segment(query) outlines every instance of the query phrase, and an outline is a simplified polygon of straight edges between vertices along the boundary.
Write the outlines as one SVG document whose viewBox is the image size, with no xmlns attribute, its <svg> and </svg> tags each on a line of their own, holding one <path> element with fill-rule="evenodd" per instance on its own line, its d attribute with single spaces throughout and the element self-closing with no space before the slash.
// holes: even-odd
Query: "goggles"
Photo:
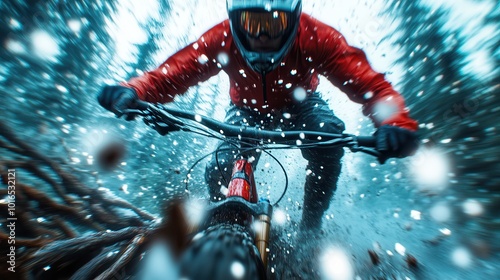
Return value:
<svg viewBox="0 0 500 280">
<path fill-rule="evenodd" d="M 265 35 L 273 39 L 277 38 L 285 34 L 289 23 L 288 18 L 288 13 L 281 11 L 265 12 L 243 11 L 240 14 L 240 28 L 242 32 L 253 38 L 257 38 L 261 35 Z"/>
</svg>

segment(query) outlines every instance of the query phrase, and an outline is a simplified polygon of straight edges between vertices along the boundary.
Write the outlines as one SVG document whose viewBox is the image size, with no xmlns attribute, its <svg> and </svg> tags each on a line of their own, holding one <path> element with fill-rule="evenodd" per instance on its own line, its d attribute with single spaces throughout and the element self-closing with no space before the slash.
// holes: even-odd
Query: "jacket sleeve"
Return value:
<svg viewBox="0 0 500 280">
<path fill-rule="evenodd" d="M 345 39 L 338 31 L 331 27 L 324 25 L 321 32 L 318 36 L 323 38 L 323 44 L 318 44 L 318 47 L 322 63 L 319 68 L 319 73 L 323 75 L 338 88 L 347 94 L 350 99 L 355 102 L 363 105 L 363 111 L 364 115 L 369 116 L 374 123 L 376 127 L 387 124 L 404 128 L 414 131 L 418 130 L 418 123 L 409 116 L 409 111 L 405 104 L 404 98 L 399 94 L 385 78 L 384 75 L 373 70 L 368 61 L 364 52 L 360 49 L 348 45 Z"/>
<path fill-rule="evenodd" d="M 197 40 L 174 54 L 170 57 L 156 69 L 145 73 L 141 76 L 133 78 L 122 85 L 133 88 L 137 93 L 140 99 L 149 102 L 157 102 L 164 103 L 171 102 L 177 94 L 185 93 L 190 87 L 207 80 L 218 73 L 221 69 L 217 66 L 216 55 L 223 39 L 218 37 L 223 36 L 222 25 L 221 23 L 208 31 Z"/>
</svg>

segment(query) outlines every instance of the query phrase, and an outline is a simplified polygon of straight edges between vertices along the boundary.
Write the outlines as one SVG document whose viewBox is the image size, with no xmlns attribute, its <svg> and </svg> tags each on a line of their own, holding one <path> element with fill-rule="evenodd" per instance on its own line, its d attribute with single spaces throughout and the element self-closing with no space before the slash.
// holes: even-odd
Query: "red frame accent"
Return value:
<svg viewBox="0 0 500 280">
<path fill-rule="evenodd" d="M 246 200 L 250 202 L 255 203 L 258 201 L 258 197 L 254 178 L 254 174 L 252 166 L 246 159 L 238 159 L 234 164 L 232 173 L 232 177 L 228 187 L 228 193 L 227 197 L 237 196 L 242 197 Z M 245 179 L 240 177 L 235 178 L 235 174 L 243 172 L 245 175 Z"/>
</svg>

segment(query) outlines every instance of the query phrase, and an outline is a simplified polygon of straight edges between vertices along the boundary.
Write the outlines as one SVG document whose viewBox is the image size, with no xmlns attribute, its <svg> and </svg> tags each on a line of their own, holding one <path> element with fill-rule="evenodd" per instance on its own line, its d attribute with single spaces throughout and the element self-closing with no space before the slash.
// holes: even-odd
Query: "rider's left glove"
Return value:
<svg viewBox="0 0 500 280">
<path fill-rule="evenodd" d="M 121 117 L 124 113 L 122 112 L 127 109 L 136 109 L 138 105 L 139 100 L 138 96 L 134 90 L 130 88 L 123 86 L 105 86 L 101 92 L 98 96 L 98 101 L 101 106 L 110 111 L 116 114 L 117 117 Z M 130 114 L 126 116 L 126 120 L 133 120 L 134 116 Z"/>
<path fill-rule="evenodd" d="M 382 154 L 379 158 L 380 163 L 384 163 L 388 158 L 401 158 L 409 156 L 414 154 L 418 148 L 419 144 L 419 140 L 418 135 L 414 132 L 407 129 L 402 128 L 394 126 L 387 125 L 383 125 L 376 131 L 374 135 L 376 139 L 376 149 Z"/>
</svg>

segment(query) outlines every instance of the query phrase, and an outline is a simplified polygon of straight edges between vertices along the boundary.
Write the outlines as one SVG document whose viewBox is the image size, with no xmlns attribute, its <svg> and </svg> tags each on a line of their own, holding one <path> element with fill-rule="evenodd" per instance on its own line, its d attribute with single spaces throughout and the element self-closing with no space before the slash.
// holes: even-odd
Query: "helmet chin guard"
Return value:
<svg viewBox="0 0 500 280">
<path fill-rule="evenodd" d="M 270 72 L 276 68 L 281 62 L 290 49 L 295 39 L 299 25 L 301 11 L 302 9 L 301 0 L 227 0 L 227 8 L 230 24 L 230 28 L 236 46 L 251 69 L 257 72 L 265 74 Z M 251 47 L 250 40 L 257 40 L 262 33 L 265 36 L 279 34 L 279 45 L 269 49 L 261 50 L 255 49 Z"/>
</svg>

